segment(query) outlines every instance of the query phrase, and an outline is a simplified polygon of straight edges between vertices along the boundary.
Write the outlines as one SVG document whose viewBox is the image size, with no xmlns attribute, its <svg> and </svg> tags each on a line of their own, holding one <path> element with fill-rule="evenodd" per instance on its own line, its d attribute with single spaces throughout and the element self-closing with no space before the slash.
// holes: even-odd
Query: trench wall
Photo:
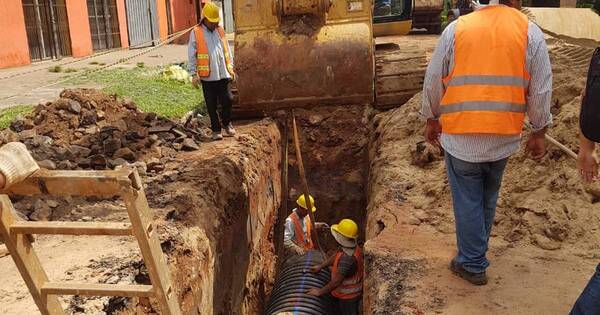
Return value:
<svg viewBox="0 0 600 315">
<path fill-rule="evenodd" d="M 280 133 L 275 122 L 264 120 L 240 128 L 240 134 L 235 140 L 206 144 L 206 149 L 181 156 L 186 161 L 164 185 L 149 185 L 149 198 L 152 205 L 163 207 L 159 216 L 164 249 L 168 256 L 172 277 L 184 314 L 259 314 L 265 304 L 264 299 L 273 284 L 275 270 L 275 255 L 272 236 L 276 211 L 280 207 L 281 167 L 281 144 Z"/>
</svg>

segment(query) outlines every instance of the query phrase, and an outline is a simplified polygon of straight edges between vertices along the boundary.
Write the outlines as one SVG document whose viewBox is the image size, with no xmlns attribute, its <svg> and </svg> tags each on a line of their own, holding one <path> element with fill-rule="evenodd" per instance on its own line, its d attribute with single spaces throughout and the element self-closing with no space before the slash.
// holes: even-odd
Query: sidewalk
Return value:
<svg viewBox="0 0 600 315">
<path fill-rule="evenodd" d="M 76 60 L 77 58 L 64 58 L 60 60 L 38 62 L 27 66 L 5 69 L 0 69 L 0 78 L 15 74 L 38 70 L 38 71 L 7 79 L 0 79 L 0 108 L 5 108 L 17 105 L 32 105 L 56 99 L 64 88 L 81 87 L 101 88 L 101 86 L 86 85 L 82 86 L 69 86 L 65 83 L 61 83 L 47 87 L 38 88 L 68 77 L 74 77 L 82 74 L 87 70 L 98 68 L 103 64 L 109 64 L 139 53 L 148 48 L 117 51 L 100 56 L 79 58 L 81 61 L 62 66 L 62 72 L 58 73 L 49 72 L 48 68 Z M 135 68 L 140 61 L 147 67 L 163 66 L 175 63 L 185 62 L 187 58 L 187 45 L 167 45 L 151 51 L 146 54 L 132 59 L 107 69 L 122 68 Z M 64 73 L 68 69 L 78 70 L 76 72 Z M 16 94 L 20 95 L 9 99 L 2 99 Z"/>
</svg>

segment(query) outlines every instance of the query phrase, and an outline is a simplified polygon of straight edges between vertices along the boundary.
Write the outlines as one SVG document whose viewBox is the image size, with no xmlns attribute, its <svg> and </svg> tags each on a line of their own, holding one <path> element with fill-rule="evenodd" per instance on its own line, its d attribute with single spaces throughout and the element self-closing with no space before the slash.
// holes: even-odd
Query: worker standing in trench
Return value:
<svg viewBox="0 0 600 315">
<path fill-rule="evenodd" d="M 546 155 L 545 130 L 551 123 L 552 70 L 543 32 L 518 10 L 520 4 L 519 0 L 492 0 L 489 4 L 451 23 L 442 34 L 427 70 L 424 85 L 421 115 L 427 119 L 425 135 L 428 142 L 444 150 L 447 173 L 452 194 L 456 226 L 457 254 L 451 261 L 450 268 L 453 273 L 475 285 L 487 285 L 486 269 L 490 266 L 486 256 L 503 174 L 509 157 L 519 150 L 524 122 L 526 113 L 532 126 L 532 131 L 525 150 L 537 161 Z"/>
<path fill-rule="evenodd" d="M 284 234 L 284 246 L 286 255 L 303 255 L 307 252 L 314 249 L 314 244 L 311 220 L 308 211 L 305 197 L 303 193 L 298 198 L 296 202 L 298 207 L 292 210 L 292 213 L 286 218 Z M 315 201 L 313 197 L 309 195 L 310 203 L 312 206 L 312 213 L 316 212 Z M 319 229 L 327 226 L 325 223 L 317 222 L 315 224 L 315 228 Z"/>
<path fill-rule="evenodd" d="M 587 85 L 583 94 L 580 118 L 580 148 L 578 156 L 577 165 L 583 179 L 589 183 L 598 181 L 599 174 L 598 169 L 598 158 L 596 155 L 596 143 L 600 142 L 600 129 L 598 126 L 600 123 L 600 47 L 595 50 L 589 70 Z M 591 315 L 600 314 L 600 263 L 595 273 L 574 305 L 570 315 Z"/>
<path fill-rule="evenodd" d="M 230 89 L 230 83 L 235 77 L 231 52 L 224 30 L 220 25 L 219 7 L 211 2 L 203 3 L 201 23 L 190 34 L 188 49 L 188 70 L 192 78 L 193 85 L 197 88 L 201 85 L 211 123 L 212 140 L 223 140 L 222 126 L 226 127 L 224 136 L 234 136 L 236 132 L 231 122 L 232 96 Z M 220 115 L 216 112 L 220 102 L 221 108 Z"/>
<path fill-rule="evenodd" d="M 340 247 L 335 254 L 319 265 L 311 267 L 310 272 L 317 273 L 323 269 L 332 266 L 331 279 L 327 285 L 320 289 L 314 288 L 308 290 L 307 294 L 319 297 L 330 293 L 339 300 L 340 315 L 359 315 L 359 307 L 363 289 L 363 272 L 364 266 L 362 252 L 357 243 L 358 233 L 358 226 L 353 220 L 347 219 L 343 219 L 338 224 L 334 225 L 330 228 L 332 235 Z"/>
</svg>

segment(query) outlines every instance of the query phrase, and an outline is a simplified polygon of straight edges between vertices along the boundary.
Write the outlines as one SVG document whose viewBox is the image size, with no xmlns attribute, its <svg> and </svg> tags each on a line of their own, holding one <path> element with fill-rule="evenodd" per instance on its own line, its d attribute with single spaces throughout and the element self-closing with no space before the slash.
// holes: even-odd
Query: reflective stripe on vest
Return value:
<svg viewBox="0 0 600 315">
<path fill-rule="evenodd" d="M 195 37 L 196 41 L 197 55 L 197 73 L 199 77 L 206 77 L 210 76 L 210 57 L 208 52 L 208 48 L 205 41 L 204 36 L 203 30 L 201 26 L 197 26 L 194 30 Z M 228 42 L 225 37 L 225 33 L 222 27 L 218 27 L 217 30 L 219 33 L 224 51 L 225 62 L 226 64 L 227 70 L 232 77 L 235 76 L 234 71 L 233 65 L 230 58 L 230 50 Z"/>
<path fill-rule="evenodd" d="M 343 280 L 341 285 L 332 291 L 333 296 L 339 299 L 353 299 L 357 298 L 362 294 L 363 288 L 362 280 L 363 278 L 363 259 L 361 251 L 358 245 L 355 250 L 354 255 L 357 264 L 355 272 L 351 277 L 347 277 Z M 334 261 L 332 270 L 332 274 L 336 274 L 338 269 L 338 265 L 339 261 L 344 253 L 340 250 L 336 255 Z"/>
<path fill-rule="evenodd" d="M 306 229 L 306 238 L 302 227 L 301 222 L 299 217 L 296 212 L 291 212 L 293 213 L 289 215 L 294 225 L 295 234 L 294 241 L 295 244 L 307 250 L 311 250 L 315 248 L 312 241 L 311 232 L 311 225 L 310 216 L 306 215 L 304 218 L 304 222 Z"/>
<path fill-rule="evenodd" d="M 482 134 L 519 135 L 522 131 L 526 110 L 526 95 L 529 84 L 530 77 L 525 64 L 528 39 L 528 19 L 517 10 L 501 5 L 488 7 L 460 18 L 456 25 L 454 67 L 449 76 L 443 80 L 446 90 L 440 106 L 442 132 L 449 134 Z"/>
</svg>

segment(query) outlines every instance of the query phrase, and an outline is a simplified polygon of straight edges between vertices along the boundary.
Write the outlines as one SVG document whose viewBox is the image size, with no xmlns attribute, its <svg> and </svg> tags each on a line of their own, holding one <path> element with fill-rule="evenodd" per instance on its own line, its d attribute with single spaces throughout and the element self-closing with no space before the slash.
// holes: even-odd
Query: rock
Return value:
<svg viewBox="0 0 600 315">
<path fill-rule="evenodd" d="M 93 126 L 86 128 L 84 132 L 85 132 L 85 134 L 91 135 L 95 134 L 99 132 L 99 128 L 96 126 Z"/>
<path fill-rule="evenodd" d="M 133 110 L 137 110 L 137 106 L 136 105 L 131 98 L 125 98 L 123 101 L 123 106 L 124 106 L 128 109 Z"/>
<path fill-rule="evenodd" d="M 146 176 L 147 174 L 147 164 L 141 161 L 138 161 L 130 165 L 136 167 L 140 176 Z"/>
<path fill-rule="evenodd" d="M 78 128 L 80 125 L 80 121 L 78 116 L 73 116 L 69 118 L 69 124 L 71 128 Z"/>
<path fill-rule="evenodd" d="M 122 158 L 129 161 L 134 161 L 136 160 L 136 156 L 134 152 L 130 149 L 126 147 L 125 148 L 121 148 L 116 151 L 113 156 L 115 158 Z"/>
<path fill-rule="evenodd" d="M 76 164 L 80 167 L 84 169 L 87 169 L 91 168 L 91 160 L 88 158 L 79 158 L 81 159 L 77 159 Z"/>
<path fill-rule="evenodd" d="M 105 118 L 105 112 L 100 110 L 99 110 L 97 111 L 96 112 L 98 121 L 99 120 L 104 120 Z"/>
<path fill-rule="evenodd" d="M 95 154 L 97 155 L 90 156 L 90 164 L 91 168 L 96 169 L 106 169 L 108 164 L 108 160 L 107 159 L 104 155 L 99 154 Z"/>
<path fill-rule="evenodd" d="M 116 151 L 120 149 L 122 145 L 121 140 L 117 138 L 110 138 L 112 139 L 108 139 L 103 142 L 103 150 L 106 155 L 113 155 Z"/>
<path fill-rule="evenodd" d="M 419 220 L 419 219 L 412 216 L 411 216 L 407 219 L 407 223 L 411 225 L 419 225 L 421 224 L 421 220 Z"/>
<path fill-rule="evenodd" d="M 122 119 L 121 119 L 111 124 L 119 130 L 123 132 L 127 131 L 128 129 L 127 123 Z"/>
<path fill-rule="evenodd" d="M 556 250 L 561 248 L 562 244 L 559 242 L 550 239 L 545 236 L 540 234 L 536 234 L 533 238 L 536 245 L 537 245 L 541 248 L 547 250 Z"/>
<path fill-rule="evenodd" d="M 40 168 L 43 168 L 49 170 L 56 170 L 57 166 L 53 161 L 49 160 L 38 161 L 37 163 Z"/>
<path fill-rule="evenodd" d="M 6 129 L 0 132 L 0 142 L 5 143 L 14 142 L 18 142 L 20 139 L 18 134 L 9 129 Z"/>
<path fill-rule="evenodd" d="M 88 157 L 91 152 L 89 148 L 77 145 L 71 145 L 67 150 L 67 155 L 68 155 L 72 158 L 68 158 L 68 159 L 75 158 L 84 158 Z"/>
<path fill-rule="evenodd" d="M 81 104 L 78 102 L 74 100 L 70 99 L 67 100 L 68 105 L 66 109 L 71 112 L 75 114 L 80 114 L 81 112 Z"/>
<path fill-rule="evenodd" d="M 31 129 L 29 130 L 24 130 L 20 132 L 19 131 L 19 135 L 20 141 L 24 142 L 25 140 L 34 138 L 37 134 L 35 129 Z"/>
<path fill-rule="evenodd" d="M 53 200 L 47 200 L 47 205 L 51 208 L 56 208 L 60 205 L 59 204 L 57 201 Z"/>
<path fill-rule="evenodd" d="M 186 151 L 190 151 L 199 150 L 200 148 L 193 139 L 189 138 L 187 138 L 183 141 L 182 145 L 183 145 L 182 149 Z"/>
<path fill-rule="evenodd" d="M 109 162 L 110 165 L 113 169 L 118 166 L 123 166 L 128 164 L 128 163 L 125 159 L 119 158 L 117 158 Z"/>
<path fill-rule="evenodd" d="M 54 141 L 51 137 L 37 135 L 33 137 L 31 143 L 33 147 L 48 146 L 52 145 Z"/>
<path fill-rule="evenodd" d="M 172 148 L 176 150 L 177 151 L 181 151 L 183 147 L 183 144 L 181 143 L 172 143 Z"/>
<path fill-rule="evenodd" d="M 81 125 L 85 126 L 88 125 L 92 125 L 96 123 L 98 119 L 97 113 L 94 111 L 86 111 L 83 115 L 81 121 Z"/>
<path fill-rule="evenodd" d="M 152 171 L 157 173 L 163 171 L 165 167 L 164 164 L 162 164 L 158 158 L 151 158 L 145 163 L 147 163 L 147 167 L 149 171 Z"/>
<path fill-rule="evenodd" d="M 82 219 L 82 221 L 87 222 L 91 221 L 94 219 L 90 216 L 84 216 L 80 219 Z"/>
<path fill-rule="evenodd" d="M 176 136 L 169 132 L 160 132 L 158 135 L 161 140 L 165 142 L 170 142 L 176 139 Z"/>
<path fill-rule="evenodd" d="M 16 132 L 22 132 L 22 131 L 31 129 L 35 126 L 34 125 L 33 121 L 22 116 L 23 115 L 18 115 L 12 122 L 10 126 L 10 128 Z"/>
<path fill-rule="evenodd" d="M 35 203 L 33 213 L 29 215 L 29 218 L 34 221 L 48 221 L 50 220 L 52 215 L 52 211 L 50 207 L 40 199 L 38 199 Z"/>
<path fill-rule="evenodd" d="M 76 164 L 68 160 L 64 160 L 60 162 L 59 162 L 57 166 L 58 169 L 63 170 L 72 170 L 76 168 L 77 166 Z"/>
<path fill-rule="evenodd" d="M 39 125 L 42 124 L 45 119 L 45 110 L 44 112 L 43 110 L 44 114 L 41 113 L 36 115 L 33 120 L 33 121 L 35 125 Z"/>
</svg>

